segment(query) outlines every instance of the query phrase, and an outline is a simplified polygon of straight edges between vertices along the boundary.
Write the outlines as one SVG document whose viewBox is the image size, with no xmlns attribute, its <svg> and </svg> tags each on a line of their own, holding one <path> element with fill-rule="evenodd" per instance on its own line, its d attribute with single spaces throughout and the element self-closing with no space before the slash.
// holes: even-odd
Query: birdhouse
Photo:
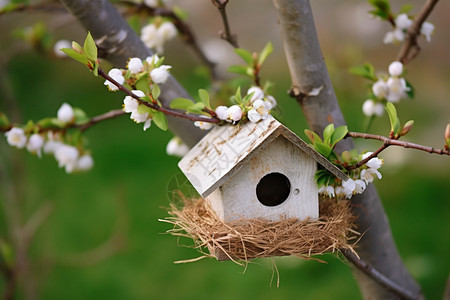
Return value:
<svg viewBox="0 0 450 300">
<path fill-rule="evenodd" d="M 220 219 L 227 222 L 242 219 L 263 219 L 274 221 L 291 218 L 302 220 L 308 217 L 314 219 L 319 218 L 318 188 L 314 180 L 314 176 L 318 168 L 324 168 L 343 180 L 347 180 L 347 176 L 287 128 L 272 117 L 256 123 L 249 122 L 242 125 L 232 126 L 218 126 L 211 130 L 179 163 L 179 167 L 201 196 L 205 199 Z"/>
</svg>

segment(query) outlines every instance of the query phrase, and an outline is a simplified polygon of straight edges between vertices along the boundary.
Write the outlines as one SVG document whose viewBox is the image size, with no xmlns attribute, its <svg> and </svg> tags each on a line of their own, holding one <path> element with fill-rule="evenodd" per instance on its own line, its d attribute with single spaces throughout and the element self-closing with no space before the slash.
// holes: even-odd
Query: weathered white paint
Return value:
<svg viewBox="0 0 450 300">
<path fill-rule="evenodd" d="M 220 218 L 227 221 L 244 218 L 265 218 L 271 220 L 294 217 L 300 219 L 308 217 L 318 218 L 318 190 L 313 178 L 317 168 L 317 162 L 341 179 L 346 180 L 346 175 L 275 119 L 271 117 L 258 123 L 249 122 L 243 125 L 217 127 L 212 130 L 179 162 L 179 166 L 195 188 L 209 203 Z M 291 191 L 286 201 L 277 206 L 271 207 L 261 204 L 258 200 L 256 194 L 256 186 L 264 175 L 275 172 L 286 175 L 291 183 Z M 293 193 L 298 188 L 298 194 Z"/>
<path fill-rule="evenodd" d="M 285 218 L 297 218 L 301 220 L 307 217 L 318 218 L 318 190 L 313 178 L 317 168 L 316 162 L 292 143 L 281 135 L 271 143 L 253 153 L 236 174 L 206 198 L 220 218 L 226 221 L 249 218 L 262 218 L 275 221 Z M 256 194 L 256 187 L 262 177 L 274 171 L 283 174 L 290 180 L 291 188 L 288 198 L 281 205 L 270 207 L 260 203 Z M 293 193 L 297 188 L 298 194 Z"/>
</svg>

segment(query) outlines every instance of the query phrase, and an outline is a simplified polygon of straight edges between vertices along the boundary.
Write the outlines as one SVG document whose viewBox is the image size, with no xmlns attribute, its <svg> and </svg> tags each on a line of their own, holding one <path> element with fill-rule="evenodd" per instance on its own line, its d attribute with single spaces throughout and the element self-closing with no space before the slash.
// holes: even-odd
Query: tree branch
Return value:
<svg viewBox="0 0 450 300">
<path fill-rule="evenodd" d="M 191 121 L 200 121 L 212 123 L 218 123 L 222 121 L 215 117 L 209 118 L 198 115 L 191 115 L 181 112 L 170 109 L 160 106 L 157 104 L 141 100 L 138 96 L 133 93 L 124 86 L 120 84 L 112 78 L 107 74 L 99 67 L 98 74 L 109 81 L 115 84 L 118 88 L 120 90 L 124 92 L 129 96 L 135 99 L 141 104 L 153 109 L 164 113 L 164 114 L 176 117 L 181 118 L 187 119 Z"/>
<path fill-rule="evenodd" d="M 165 7 L 158 7 L 154 8 L 148 6 L 143 3 L 138 3 L 131 1 L 119 1 L 115 3 L 120 5 L 124 5 L 130 7 L 130 13 L 140 12 L 143 11 L 147 13 L 152 16 L 163 16 L 172 19 L 174 24 L 186 43 L 191 46 L 195 53 L 200 59 L 203 64 L 207 66 L 213 79 L 218 79 L 218 75 L 215 69 L 216 64 L 208 59 L 206 55 L 201 48 L 193 31 L 192 31 L 190 26 L 176 15 L 173 10 Z"/>
<path fill-rule="evenodd" d="M 231 31 L 226 11 L 226 7 L 229 1 L 227 0 L 211 0 L 214 6 L 216 6 L 218 9 L 222 19 L 224 27 L 224 32 L 222 31 L 220 32 L 221 36 L 221 38 L 227 41 L 235 48 L 239 48 L 239 45 L 237 41 L 237 37 L 236 35 L 231 33 Z"/>
<path fill-rule="evenodd" d="M 370 155 L 364 159 L 346 168 L 347 170 L 351 170 L 359 167 L 363 165 L 373 158 L 378 156 L 383 150 L 390 146 L 399 146 L 405 148 L 409 148 L 427 152 L 431 154 L 450 155 L 450 151 L 446 149 L 436 149 L 432 147 L 422 145 L 398 140 L 385 137 L 384 136 L 365 133 L 353 132 L 348 132 L 347 136 L 355 138 L 359 138 L 370 139 L 378 140 L 383 142 L 382 146 Z"/>
<path fill-rule="evenodd" d="M 412 25 L 408 28 L 406 36 L 406 41 L 402 45 L 397 56 L 396 60 L 406 64 L 416 57 L 420 50 L 417 40 L 420 34 L 421 29 L 422 25 L 428 17 L 432 10 L 439 0 L 427 0 Z"/>
<path fill-rule="evenodd" d="M 347 260 L 353 264 L 354 266 L 374 280 L 386 289 L 396 294 L 404 299 L 410 300 L 414 300 L 423 299 L 423 296 L 419 293 L 413 293 L 409 290 L 404 288 L 385 276 L 366 262 L 360 259 L 352 252 L 347 249 L 342 249 L 341 252 Z"/>
<path fill-rule="evenodd" d="M 317 96 L 303 97 L 300 103 L 309 125 L 315 132 L 322 133 L 324 128 L 330 123 L 341 126 L 346 124 L 336 98 L 321 51 L 317 36 L 309 0 L 273 0 L 277 15 L 292 81 L 294 95 L 309 95 L 314 88 L 324 87 Z M 414 293 L 419 293 L 420 288 L 408 272 L 402 262 L 393 240 L 388 221 L 378 195 L 373 185 L 369 185 L 363 194 L 355 195 L 352 199 L 352 206 L 353 214 L 358 217 L 356 222 L 359 232 L 366 232 L 358 244 L 358 254 L 361 258 L 387 277 Z M 365 299 L 397 299 L 397 295 L 383 288 L 375 281 L 363 273 L 357 272 L 355 276 Z M 354 145 L 352 139 L 346 139 L 337 145 L 336 151 L 340 152 L 353 149 Z"/>
<path fill-rule="evenodd" d="M 127 60 L 131 57 L 138 57 L 144 59 L 153 54 L 151 50 L 145 47 L 140 39 L 109 1 L 97 0 L 60 0 L 63 4 L 80 22 L 86 29 L 90 31 L 98 46 L 107 51 L 104 58 L 110 61 L 114 66 L 121 67 L 125 67 Z M 170 130 L 182 139 L 184 143 L 191 147 L 197 143 L 206 133 L 194 125 L 191 121 L 170 116 L 168 118 Z M 161 94 L 160 99 L 164 107 L 168 106 L 171 100 L 179 97 L 192 99 L 186 91 L 176 80 L 173 76 L 170 76 L 166 83 L 161 85 Z"/>
</svg>

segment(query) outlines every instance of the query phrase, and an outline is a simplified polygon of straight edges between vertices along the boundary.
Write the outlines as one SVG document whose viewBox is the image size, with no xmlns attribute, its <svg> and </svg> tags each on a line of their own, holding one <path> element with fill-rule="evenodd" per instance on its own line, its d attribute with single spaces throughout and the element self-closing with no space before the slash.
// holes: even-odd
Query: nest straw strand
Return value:
<svg viewBox="0 0 450 300">
<path fill-rule="evenodd" d="M 160 221 L 171 223 L 175 226 L 167 232 L 176 236 L 189 237 L 193 239 L 195 248 L 201 252 L 204 256 L 215 257 L 219 260 L 229 259 L 237 263 L 241 261 L 246 262 L 250 259 L 255 258 L 292 255 L 305 258 L 315 255 L 323 254 L 327 252 L 334 252 L 339 249 L 348 249 L 352 251 L 354 246 L 348 242 L 359 234 L 354 230 L 354 218 L 351 213 L 349 201 L 330 199 L 320 199 L 320 216 L 318 220 L 308 219 L 300 221 L 296 219 L 287 219 L 279 221 L 269 221 L 262 219 L 243 219 L 225 223 L 219 219 L 204 199 L 190 200 L 184 199 L 185 204 L 183 208 L 178 208 L 173 205 L 168 213 L 172 216 Z M 210 254 L 203 251 L 205 247 L 209 249 Z"/>
</svg>

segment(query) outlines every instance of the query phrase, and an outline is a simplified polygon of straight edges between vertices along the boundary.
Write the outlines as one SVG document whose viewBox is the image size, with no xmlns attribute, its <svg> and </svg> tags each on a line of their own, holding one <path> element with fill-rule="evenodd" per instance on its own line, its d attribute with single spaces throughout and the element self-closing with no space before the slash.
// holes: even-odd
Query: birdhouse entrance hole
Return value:
<svg viewBox="0 0 450 300">
<path fill-rule="evenodd" d="M 256 190 L 257 197 L 260 202 L 261 203 L 266 206 L 276 206 L 282 204 L 288 197 L 290 193 L 291 188 L 291 184 L 288 178 L 284 175 L 280 173 L 274 172 L 266 175 L 261 179 L 257 185 Z"/>
</svg>

